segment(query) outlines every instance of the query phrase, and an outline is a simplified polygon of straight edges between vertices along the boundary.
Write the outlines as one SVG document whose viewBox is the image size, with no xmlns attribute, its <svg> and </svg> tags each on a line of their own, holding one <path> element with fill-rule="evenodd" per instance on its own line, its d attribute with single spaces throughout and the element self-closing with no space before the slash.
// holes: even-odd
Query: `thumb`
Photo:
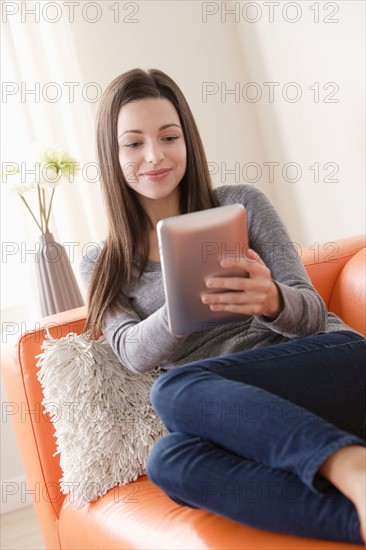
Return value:
<svg viewBox="0 0 366 550">
<path fill-rule="evenodd" d="M 247 260 L 253 263 L 256 262 L 264 263 L 260 257 L 253 249 L 249 248 L 247 249 L 246 258 Z"/>
</svg>

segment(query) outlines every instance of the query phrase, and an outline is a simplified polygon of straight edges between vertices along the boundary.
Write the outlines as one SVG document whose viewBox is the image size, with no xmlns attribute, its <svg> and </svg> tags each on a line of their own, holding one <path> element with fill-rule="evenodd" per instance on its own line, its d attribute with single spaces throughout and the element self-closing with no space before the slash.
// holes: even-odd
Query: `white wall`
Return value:
<svg viewBox="0 0 366 550">
<path fill-rule="evenodd" d="M 28 488 L 26 483 L 21 460 L 18 450 L 14 433 L 11 422 L 12 415 L 20 414 L 19 406 L 15 403 L 9 402 L 1 386 L 1 401 L 2 413 L 0 433 L 2 443 L 1 448 L 1 490 L 0 513 L 2 514 L 31 504 L 31 496 L 28 491 Z"/>
<path fill-rule="evenodd" d="M 268 91 L 264 100 L 256 103 L 267 161 L 279 162 L 280 166 L 275 172 L 275 180 L 271 183 L 274 202 L 289 227 L 294 240 L 306 245 L 365 232 L 365 156 L 364 116 L 365 52 L 364 47 L 365 3 L 354 1 L 321 3 L 296 2 L 297 8 L 283 9 L 290 2 L 283 2 L 275 9 L 273 24 L 269 20 L 269 8 L 262 5 L 262 17 L 256 24 L 245 22 L 242 11 L 240 21 L 234 25 L 241 44 L 244 63 L 252 80 L 258 83 L 271 82 L 280 84 L 275 90 L 273 104 L 268 99 Z M 286 182 L 279 170 L 288 162 L 295 162 L 303 169 L 299 182 Z M 301 99 L 294 103 L 284 100 L 281 93 L 288 82 L 296 82 L 301 92 Z M 326 175 L 331 176 L 333 168 L 330 164 L 324 171 L 324 164 L 333 162 L 337 173 L 333 177 L 337 182 L 326 182 Z M 319 182 L 315 181 L 314 170 L 308 168 L 319 162 L 320 172 Z M 319 82 L 319 102 L 315 102 L 315 91 L 309 88 Z M 315 5 L 319 5 L 319 22 L 315 23 Z M 288 88 L 291 99 L 297 90 Z M 257 14 L 253 12 L 247 14 L 253 19 Z M 291 24 L 285 19 L 296 20 Z"/>
</svg>

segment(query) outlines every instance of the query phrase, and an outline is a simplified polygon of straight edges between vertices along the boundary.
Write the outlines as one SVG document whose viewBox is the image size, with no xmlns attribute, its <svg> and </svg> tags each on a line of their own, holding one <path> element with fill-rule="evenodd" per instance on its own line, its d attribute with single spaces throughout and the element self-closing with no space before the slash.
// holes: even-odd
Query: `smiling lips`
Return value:
<svg viewBox="0 0 366 550">
<path fill-rule="evenodd" d="M 163 177 L 169 173 L 171 169 L 161 169 L 159 170 L 151 171 L 143 173 L 141 175 L 148 178 L 153 180 L 162 178 Z"/>
</svg>

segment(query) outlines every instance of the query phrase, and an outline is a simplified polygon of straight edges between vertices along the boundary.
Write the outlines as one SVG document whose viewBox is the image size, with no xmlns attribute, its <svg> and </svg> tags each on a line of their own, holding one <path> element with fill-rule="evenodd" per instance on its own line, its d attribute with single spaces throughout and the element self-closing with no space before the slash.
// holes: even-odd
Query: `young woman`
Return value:
<svg viewBox="0 0 366 550">
<path fill-rule="evenodd" d="M 108 236 L 83 257 L 80 269 L 88 294 L 88 314 L 85 330 L 94 339 L 102 332 L 125 367 L 140 373 L 159 366 L 168 370 L 153 384 L 151 402 L 170 433 L 155 444 L 147 464 L 147 475 L 176 502 L 195 508 L 203 508 L 245 524 L 268 530 L 333 540 L 365 544 L 366 455 L 364 426 L 366 369 L 365 364 L 366 340 L 329 312 L 312 285 L 281 220 L 265 195 L 252 185 L 221 186 L 213 190 L 200 136 L 189 106 L 177 85 L 163 71 L 134 69 L 119 76 L 107 87 L 98 110 L 97 145 L 103 195 L 109 222 Z M 161 218 L 239 202 L 247 208 L 250 249 L 238 264 L 250 277 L 219 277 L 207 282 L 207 286 L 228 291 L 201 297 L 210 309 L 238 312 L 238 322 L 207 328 L 180 338 L 169 333 L 155 226 Z"/>
</svg>

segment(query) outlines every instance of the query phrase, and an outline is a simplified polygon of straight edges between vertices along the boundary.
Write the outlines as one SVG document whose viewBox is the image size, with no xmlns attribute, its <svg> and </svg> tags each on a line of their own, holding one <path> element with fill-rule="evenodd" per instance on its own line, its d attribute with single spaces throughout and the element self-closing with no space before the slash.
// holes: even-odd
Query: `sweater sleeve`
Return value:
<svg viewBox="0 0 366 550">
<path fill-rule="evenodd" d="M 145 319 L 141 320 L 136 313 L 132 314 L 127 314 L 123 312 L 118 312 L 114 314 L 107 312 L 103 319 L 102 328 L 104 335 L 122 364 L 134 372 L 140 373 L 148 371 L 157 367 L 163 367 L 168 363 L 175 359 L 176 351 L 179 347 L 180 343 L 188 337 L 186 336 L 176 336 L 171 333 L 168 326 L 167 313 L 166 305 L 164 305 Z"/>
<path fill-rule="evenodd" d="M 309 335 L 325 329 L 327 320 L 327 309 L 321 297 L 313 286 L 301 260 L 301 247 L 292 241 L 286 228 L 279 215 L 266 196 L 256 187 L 248 185 L 241 185 L 234 191 L 237 201 L 242 203 L 247 209 L 249 241 L 250 247 L 260 256 L 271 271 L 272 278 L 277 286 L 283 300 L 283 308 L 278 317 L 271 321 L 262 316 L 257 317 L 258 321 L 275 332 L 290 338 L 299 337 Z"/>
<path fill-rule="evenodd" d="M 175 336 L 170 332 L 168 324 L 167 309 L 165 304 L 143 320 L 132 307 L 130 301 L 121 290 L 119 297 L 122 304 L 128 308 L 129 312 L 119 311 L 113 313 L 110 307 L 102 319 L 102 331 L 107 341 L 122 364 L 130 370 L 137 373 L 145 372 L 158 367 L 162 367 L 173 359 L 179 349 L 179 344 L 188 336 Z M 99 244 L 91 249 L 82 258 L 79 266 L 79 270 L 84 286 L 87 290 L 95 263 L 102 246 Z"/>
</svg>

